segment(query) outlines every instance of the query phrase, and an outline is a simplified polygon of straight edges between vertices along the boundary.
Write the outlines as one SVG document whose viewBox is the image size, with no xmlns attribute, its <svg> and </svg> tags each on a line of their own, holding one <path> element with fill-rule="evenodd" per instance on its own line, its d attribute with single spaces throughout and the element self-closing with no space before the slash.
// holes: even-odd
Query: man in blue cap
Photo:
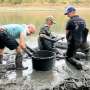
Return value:
<svg viewBox="0 0 90 90">
<path fill-rule="evenodd" d="M 66 54 L 67 58 L 66 56 L 66 60 L 75 65 L 76 63 L 77 68 L 80 69 L 83 67 L 78 63 L 73 62 L 75 61 L 71 59 L 75 54 L 77 49 L 79 48 L 86 49 L 88 47 L 86 43 L 87 42 L 87 38 L 88 30 L 86 28 L 86 24 L 84 20 L 76 14 L 76 10 L 74 6 L 70 6 L 66 7 L 64 15 L 66 15 L 70 18 L 67 23 L 66 26 L 66 37 L 68 44 L 68 48 Z"/>
</svg>

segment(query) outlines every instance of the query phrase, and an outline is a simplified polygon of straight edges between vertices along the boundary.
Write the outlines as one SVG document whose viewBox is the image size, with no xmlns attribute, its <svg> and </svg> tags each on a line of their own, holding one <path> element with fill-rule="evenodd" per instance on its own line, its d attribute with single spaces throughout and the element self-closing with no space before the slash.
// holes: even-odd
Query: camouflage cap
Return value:
<svg viewBox="0 0 90 90">
<path fill-rule="evenodd" d="M 56 22 L 55 18 L 52 16 L 47 16 L 46 21 L 50 20 L 51 21 L 55 24 Z"/>
</svg>

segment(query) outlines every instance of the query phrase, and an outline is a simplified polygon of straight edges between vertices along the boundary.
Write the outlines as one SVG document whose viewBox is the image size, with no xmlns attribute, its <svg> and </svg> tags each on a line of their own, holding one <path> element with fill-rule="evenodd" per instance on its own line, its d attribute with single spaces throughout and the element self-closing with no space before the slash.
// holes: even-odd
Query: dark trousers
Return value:
<svg viewBox="0 0 90 90">
<path fill-rule="evenodd" d="M 67 58 L 70 58 L 74 56 L 75 55 L 78 48 L 82 48 L 83 44 L 83 43 L 78 42 L 73 39 L 72 39 L 68 41 L 68 46 L 66 54 Z"/>
<path fill-rule="evenodd" d="M 5 47 L 10 48 L 8 49 L 13 50 L 17 48 L 18 46 L 18 42 L 11 36 L 5 31 L 0 31 L 0 49 L 3 49 Z"/>
<path fill-rule="evenodd" d="M 69 42 L 66 54 L 67 58 L 69 58 L 73 57 L 74 53 L 75 55 L 76 49 L 75 44 L 73 42 Z"/>
<path fill-rule="evenodd" d="M 68 47 L 66 54 L 67 58 L 69 58 L 73 57 L 76 53 L 77 49 L 79 49 L 80 48 L 82 52 L 85 52 L 83 53 L 87 54 L 89 50 L 87 49 L 89 46 L 87 42 L 84 42 L 80 44 L 81 43 L 76 42 L 73 40 L 69 42 Z"/>
</svg>

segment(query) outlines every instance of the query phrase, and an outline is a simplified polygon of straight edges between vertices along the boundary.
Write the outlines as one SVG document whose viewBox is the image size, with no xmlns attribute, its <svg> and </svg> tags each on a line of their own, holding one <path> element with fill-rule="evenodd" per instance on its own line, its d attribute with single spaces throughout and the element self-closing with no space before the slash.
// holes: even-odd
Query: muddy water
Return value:
<svg viewBox="0 0 90 90">
<path fill-rule="evenodd" d="M 87 80 L 85 79 L 90 79 L 90 61 L 82 60 L 80 61 L 82 62 L 84 66 L 83 65 L 84 70 L 80 71 L 81 70 L 78 70 L 74 67 L 64 60 L 63 59 L 58 61 L 55 61 L 55 65 L 52 70 L 48 71 L 37 71 L 33 70 L 32 65 L 32 59 L 25 54 L 24 55 L 23 65 L 25 66 L 28 66 L 28 69 L 27 70 L 19 71 L 21 70 L 14 71 L 10 71 L 0 72 L 0 90 L 61 90 L 63 89 L 59 89 L 61 84 L 65 82 L 65 80 L 69 78 L 70 80 L 70 78 L 74 80 L 78 80 L 75 82 L 78 83 L 78 87 L 80 87 L 84 85 L 84 84 L 87 85 L 84 83 L 84 79 Z M 8 53 L 4 54 L 5 58 L 3 62 L 5 66 L 6 65 L 8 64 L 6 63 L 14 63 L 15 56 L 15 52 L 13 50 L 13 54 L 11 51 L 7 50 L 5 51 Z M 37 39 L 33 37 L 29 43 L 27 41 L 28 46 L 30 43 L 30 45 L 32 48 L 37 47 Z M 65 90 L 69 90 L 71 89 L 67 89 Z M 34 43 L 33 41 L 34 39 Z M 82 90 L 84 90 L 83 88 Z"/>
</svg>

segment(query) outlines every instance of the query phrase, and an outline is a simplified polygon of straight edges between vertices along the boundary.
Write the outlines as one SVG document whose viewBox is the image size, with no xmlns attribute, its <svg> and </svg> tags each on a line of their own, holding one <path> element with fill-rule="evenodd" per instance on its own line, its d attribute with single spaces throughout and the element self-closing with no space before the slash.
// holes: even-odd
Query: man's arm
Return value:
<svg viewBox="0 0 90 90">
<path fill-rule="evenodd" d="M 44 34 L 40 34 L 40 37 L 48 40 L 52 42 L 55 42 L 59 40 L 56 38 L 51 38 L 51 37 Z"/>
<path fill-rule="evenodd" d="M 19 41 L 19 45 L 20 49 L 18 50 L 22 49 L 26 54 L 27 52 L 28 56 L 32 57 L 32 53 L 33 54 L 29 49 L 28 51 L 28 48 L 25 43 L 25 39 L 24 32 L 21 32 L 20 35 Z M 34 52 L 34 51 L 33 50 L 33 52 Z"/>
<path fill-rule="evenodd" d="M 73 25 L 73 21 L 71 20 L 69 20 L 66 25 L 66 37 L 67 41 L 69 38 L 71 33 L 69 32 L 74 29 L 72 28 L 74 27 L 72 27 Z"/>
<path fill-rule="evenodd" d="M 26 48 L 25 41 L 25 39 L 24 32 L 22 32 L 20 33 L 19 44 L 20 48 L 23 48 L 21 49 Z"/>
<path fill-rule="evenodd" d="M 66 30 L 66 38 L 68 41 L 70 34 L 69 30 Z"/>
</svg>

